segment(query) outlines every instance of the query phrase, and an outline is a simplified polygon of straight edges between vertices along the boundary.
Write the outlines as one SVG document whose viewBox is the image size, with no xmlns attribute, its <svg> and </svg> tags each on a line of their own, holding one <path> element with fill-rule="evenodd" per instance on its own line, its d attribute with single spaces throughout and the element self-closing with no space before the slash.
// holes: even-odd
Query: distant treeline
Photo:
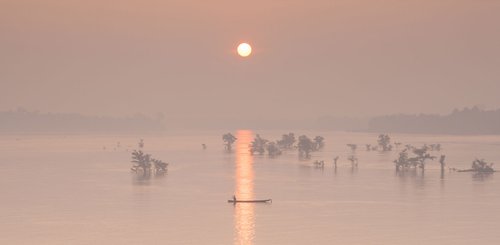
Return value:
<svg viewBox="0 0 500 245">
<path fill-rule="evenodd" d="M 456 109 L 449 115 L 440 115 L 420 114 L 416 115 L 400 114 L 370 118 L 321 117 L 317 120 L 301 121 L 275 121 L 263 119 L 259 121 L 251 120 L 247 122 L 223 122 L 210 124 L 212 118 L 195 123 L 188 121 L 183 122 L 179 121 L 176 127 L 175 120 L 167 122 L 161 116 L 154 118 L 142 115 L 137 115 L 129 117 L 104 117 L 86 116 L 79 114 L 49 113 L 30 112 L 22 109 L 14 111 L 0 112 L 0 132 L 136 132 L 159 131 L 168 128 L 172 129 L 181 128 L 217 129 L 237 127 L 265 129 L 306 129 L 335 130 L 386 133 L 412 133 L 435 134 L 500 134 L 500 109 L 494 110 L 484 110 L 474 107 L 460 110 Z"/>
<path fill-rule="evenodd" d="M 414 133 L 433 134 L 500 134 L 500 109 L 494 110 L 482 110 L 476 107 L 459 110 L 455 109 L 451 114 L 445 115 L 430 115 L 426 114 L 412 115 L 399 114 L 397 115 L 384 116 L 373 118 L 369 121 L 368 130 L 374 132 Z"/>
<path fill-rule="evenodd" d="M 153 119 L 143 115 L 138 115 L 131 117 L 122 118 L 108 117 L 94 117 L 77 114 L 62 114 L 30 112 L 20 109 L 15 111 L 0 112 L 0 132 L 104 132 L 130 132 L 159 131 L 165 128 L 162 118 Z"/>
</svg>

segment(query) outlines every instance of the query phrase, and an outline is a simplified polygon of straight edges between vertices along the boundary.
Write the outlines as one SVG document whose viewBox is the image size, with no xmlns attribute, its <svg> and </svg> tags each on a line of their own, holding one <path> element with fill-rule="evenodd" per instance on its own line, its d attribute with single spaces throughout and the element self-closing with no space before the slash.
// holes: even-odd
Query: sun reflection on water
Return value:
<svg viewBox="0 0 500 245">
<path fill-rule="evenodd" d="M 236 187 L 235 194 L 238 199 L 245 200 L 249 200 L 254 199 L 254 185 L 253 158 L 249 150 L 250 150 L 249 146 L 253 137 L 252 131 L 246 130 L 241 130 L 237 132 L 236 161 Z M 235 232 L 235 244 L 242 245 L 252 245 L 255 235 L 255 226 L 254 205 L 251 203 L 239 203 L 234 206 Z"/>
</svg>

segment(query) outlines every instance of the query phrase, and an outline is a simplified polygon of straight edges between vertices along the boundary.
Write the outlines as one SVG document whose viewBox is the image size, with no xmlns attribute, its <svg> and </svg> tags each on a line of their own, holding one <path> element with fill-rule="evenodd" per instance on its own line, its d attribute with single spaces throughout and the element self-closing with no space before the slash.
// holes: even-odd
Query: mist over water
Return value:
<svg viewBox="0 0 500 245">
<path fill-rule="evenodd" d="M 2 199 L 0 214 L 1 244 L 135 244 L 156 243 L 179 244 L 420 244 L 498 244 L 500 239 L 496 234 L 500 217 L 500 182 L 496 174 L 481 176 L 470 173 L 445 172 L 442 177 L 437 160 L 428 162 L 424 175 L 419 171 L 396 174 L 392 161 L 397 157 L 397 150 L 389 152 L 366 151 L 360 146 L 356 153 L 360 166 L 354 170 L 347 158 L 352 152 L 345 144 L 376 144 L 377 134 L 330 132 L 295 132 L 325 136 L 326 145 L 322 151 L 314 152 L 309 161 L 299 161 L 296 151 L 289 151 L 276 158 L 247 154 L 248 144 L 257 133 L 268 139 L 276 139 L 286 132 L 241 130 L 233 133 L 238 139 L 232 153 L 225 153 L 221 136 L 224 132 L 207 131 L 153 135 L 5 135 L 0 138 L 0 192 Z M 418 146 L 427 143 L 441 143 L 443 150 L 437 154 L 447 154 L 447 167 L 468 168 L 475 157 L 485 158 L 490 162 L 500 163 L 500 136 L 444 136 L 390 134 L 393 140 Z M 170 163 L 167 176 L 144 178 L 130 172 L 130 149 L 135 149 L 140 138 L 145 139 L 144 151 Z M 226 202 L 234 194 L 242 198 L 273 199 L 273 204 L 231 204 Z M 315 160 L 326 160 L 325 168 L 317 168 L 311 163 Z M 334 156 L 340 156 L 337 171 L 333 167 Z M 206 151 L 201 148 L 202 142 L 207 145 Z"/>
<path fill-rule="evenodd" d="M 500 178 L 488 163 L 500 163 L 500 0 L 260 0 L 246 1 L 224 0 L 201 1 L 187 0 L 0 0 L 0 245 L 174 244 L 199 245 L 357 244 L 500 245 Z M 272 200 L 272 203 L 229 203 L 234 194 L 238 200 Z M 475 170 L 481 167 L 490 173 L 451 171 L 447 169 Z M 260 147 L 248 146 L 258 134 Z M 380 132 L 382 150 L 368 147 L 376 145 Z M 387 137 L 389 133 L 394 148 L 388 152 Z M 244 50 L 236 48 L 244 42 L 249 46 Z M 443 172 L 439 161 L 447 163 Z M 439 143 L 443 150 L 433 149 Z"/>
<path fill-rule="evenodd" d="M 277 1 L 255 0 L 251 3 L 229 0 L 217 0 L 206 2 L 187 0 L 128 0 L 118 3 L 110 0 L 63 1 L 59 0 L 2 0 L 0 5 L 0 83 L 5 89 L 0 90 L 0 112 L 20 107 L 45 112 L 108 116 L 124 116 L 142 113 L 149 115 L 164 114 L 172 126 L 196 125 L 200 121 L 213 127 L 217 125 L 251 127 L 267 118 L 265 124 L 297 120 L 295 126 L 319 117 L 372 116 L 400 113 L 448 113 L 455 108 L 477 105 L 500 108 L 500 68 L 500 28 L 500 2 L 496 0 L 473 1 L 469 0 L 438 1 L 426 0 L 297 0 Z M 253 51 L 249 58 L 243 59 L 236 54 L 237 45 L 242 42 L 252 43 Z"/>
</svg>

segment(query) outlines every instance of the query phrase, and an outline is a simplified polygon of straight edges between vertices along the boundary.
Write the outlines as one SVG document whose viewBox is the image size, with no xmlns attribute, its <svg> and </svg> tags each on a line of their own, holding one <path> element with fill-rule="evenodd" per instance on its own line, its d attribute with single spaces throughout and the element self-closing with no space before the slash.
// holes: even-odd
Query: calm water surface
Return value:
<svg viewBox="0 0 500 245">
<path fill-rule="evenodd" d="M 233 133 L 239 138 L 232 153 L 224 153 L 221 137 L 224 132 L 191 132 L 154 135 L 1 135 L 0 140 L 0 244 L 266 244 L 500 244 L 500 177 L 498 173 L 488 176 L 478 176 L 470 173 L 440 172 L 438 162 L 429 161 L 424 175 L 420 172 L 395 173 L 392 161 L 398 156 L 396 151 L 385 153 L 365 151 L 364 143 L 376 144 L 377 134 L 329 132 L 296 132 L 296 134 L 323 135 L 326 139 L 325 150 L 314 153 L 311 161 L 299 161 L 295 151 L 285 152 L 281 157 L 253 156 L 248 153 L 248 143 L 255 137 L 255 132 L 242 130 Z M 500 136 L 447 136 L 399 135 L 393 134 L 392 140 L 419 145 L 426 143 L 442 143 L 443 150 L 434 155 L 446 154 L 448 167 L 467 168 L 476 156 L 500 164 Z M 130 173 L 130 150 L 135 149 L 140 138 L 144 139 L 146 152 L 170 163 L 168 175 L 146 178 Z M 241 199 L 273 199 L 273 204 L 230 204 L 226 202 L 234 193 Z M 347 143 L 359 144 L 356 154 L 359 160 L 359 168 L 352 169 L 347 159 L 351 153 Z M 263 138 L 278 139 L 283 132 L 261 131 Z M 325 168 L 315 168 L 311 162 L 315 160 L 326 160 Z M 335 155 L 340 157 L 337 170 L 332 167 Z M 207 144 L 208 148 L 202 151 L 201 143 Z"/>
</svg>

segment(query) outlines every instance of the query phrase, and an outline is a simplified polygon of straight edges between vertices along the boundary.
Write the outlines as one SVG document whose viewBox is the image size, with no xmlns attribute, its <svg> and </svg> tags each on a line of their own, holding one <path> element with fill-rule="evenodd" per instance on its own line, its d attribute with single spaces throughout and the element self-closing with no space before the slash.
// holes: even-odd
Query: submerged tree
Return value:
<svg viewBox="0 0 500 245">
<path fill-rule="evenodd" d="M 415 148 L 412 152 L 416 155 L 416 159 L 415 160 L 419 163 L 419 167 L 420 167 L 423 169 L 425 169 L 425 163 L 427 159 L 434 160 L 436 156 L 432 156 L 428 153 L 427 152 L 428 148 L 425 146 L 421 148 Z"/>
<path fill-rule="evenodd" d="M 409 150 L 405 149 L 399 153 L 399 155 L 398 159 L 394 160 L 394 162 L 396 165 L 396 170 L 400 170 L 411 167 L 413 163 L 411 163 L 409 162 L 408 151 Z"/>
<path fill-rule="evenodd" d="M 265 139 L 261 138 L 259 134 L 258 133 L 252 142 L 251 141 L 250 147 L 250 151 L 252 154 L 256 152 L 257 152 L 261 155 L 263 155 L 265 153 L 266 145 L 269 141 Z"/>
<path fill-rule="evenodd" d="M 155 159 L 151 159 L 151 160 L 154 164 L 155 169 L 156 173 L 165 173 L 167 171 L 168 163 L 161 161 L 163 160 Z"/>
<path fill-rule="evenodd" d="M 476 158 L 472 163 L 471 168 L 469 169 L 462 170 L 452 169 L 461 172 L 473 172 L 473 178 L 479 180 L 483 180 L 487 177 L 491 175 L 492 173 L 496 172 L 493 168 L 493 163 L 488 163 L 483 159 L 478 159 Z"/>
<path fill-rule="evenodd" d="M 320 136 L 317 136 L 313 139 L 314 141 L 313 147 L 314 151 L 317 151 L 323 148 L 324 146 L 324 137 Z"/>
<path fill-rule="evenodd" d="M 392 145 L 390 144 L 391 140 L 389 135 L 385 134 L 380 134 L 378 137 L 378 144 L 382 149 L 382 151 L 391 151 L 392 149 Z"/>
<path fill-rule="evenodd" d="M 348 159 L 351 163 L 351 167 L 354 168 L 358 167 L 358 159 L 355 155 L 351 155 L 351 157 L 350 155 Z"/>
<path fill-rule="evenodd" d="M 312 163 L 318 168 L 324 168 L 324 160 L 317 160 Z"/>
<path fill-rule="evenodd" d="M 151 168 L 151 156 L 150 154 L 146 154 L 140 150 L 134 150 L 132 153 L 132 161 L 134 164 L 131 170 L 137 172 L 137 170 L 142 169 L 143 173 L 145 174 L 150 172 Z"/>
<path fill-rule="evenodd" d="M 347 144 L 347 145 L 351 150 L 354 154 L 355 150 L 356 152 L 357 146 L 356 144 Z"/>
<path fill-rule="evenodd" d="M 282 139 L 277 141 L 278 146 L 283 149 L 291 149 L 293 148 L 296 141 L 294 133 L 287 133 L 289 134 L 284 134 L 282 135 Z"/>
<path fill-rule="evenodd" d="M 424 171 L 425 167 L 426 160 L 431 159 L 431 160 L 435 159 L 435 157 L 430 155 L 431 154 L 427 153 L 427 149 L 424 145 L 422 148 L 413 148 L 412 152 L 414 156 L 410 157 L 409 154 L 409 150 L 405 149 L 399 153 L 399 158 L 393 161 L 396 165 L 396 170 L 410 169 L 413 168 L 413 169 L 420 168 Z"/>
<path fill-rule="evenodd" d="M 225 143 L 225 148 L 227 151 L 231 151 L 232 149 L 232 144 L 238 139 L 235 136 L 230 133 L 229 133 L 222 135 L 222 138 Z"/>
<path fill-rule="evenodd" d="M 494 172 L 493 165 L 493 163 L 488 163 L 483 159 L 475 159 L 472 164 L 472 169 L 477 172 Z"/>
<path fill-rule="evenodd" d="M 304 158 L 310 158 L 310 154 L 314 149 L 314 144 L 312 140 L 305 135 L 303 135 L 298 138 L 298 147 L 299 157 Z"/>
<path fill-rule="evenodd" d="M 168 163 L 166 163 L 160 160 L 152 158 L 150 154 L 146 154 L 140 150 L 134 150 L 132 153 L 132 161 L 134 164 L 131 169 L 131 170 L 135 172 L 142 171 L 144 176 L 146 176 L 152 173 L 157 174 L 161 174 L 166 172 L 167 170 Z"/>
<path fill-rule="evenodd" d="M 487 173 L 492 173 L 496 171 L 493 168 L 493 163 L 488 163 L 483 159 L 478 159 L 476 158 L 472 163 L 471 169 L 461 170 L 457 170 L 460 172 L 468 172 Z"/>
<path fill-rule="evenodd" d="M 445 157 L 445 155 L 441 155 L 440 158 L 439 162 L 441 167 L 441 172 L 444 172 L 445 162 L 446 155 Z"/>
<path fill-rule="evenodd" d="M 281 155 L 282 152 L 275 142 L 269 142 L 266 147 L 268 152 L 268 155 L 271 157 L 278 156 L 276 155 Z"/>
</svg>

